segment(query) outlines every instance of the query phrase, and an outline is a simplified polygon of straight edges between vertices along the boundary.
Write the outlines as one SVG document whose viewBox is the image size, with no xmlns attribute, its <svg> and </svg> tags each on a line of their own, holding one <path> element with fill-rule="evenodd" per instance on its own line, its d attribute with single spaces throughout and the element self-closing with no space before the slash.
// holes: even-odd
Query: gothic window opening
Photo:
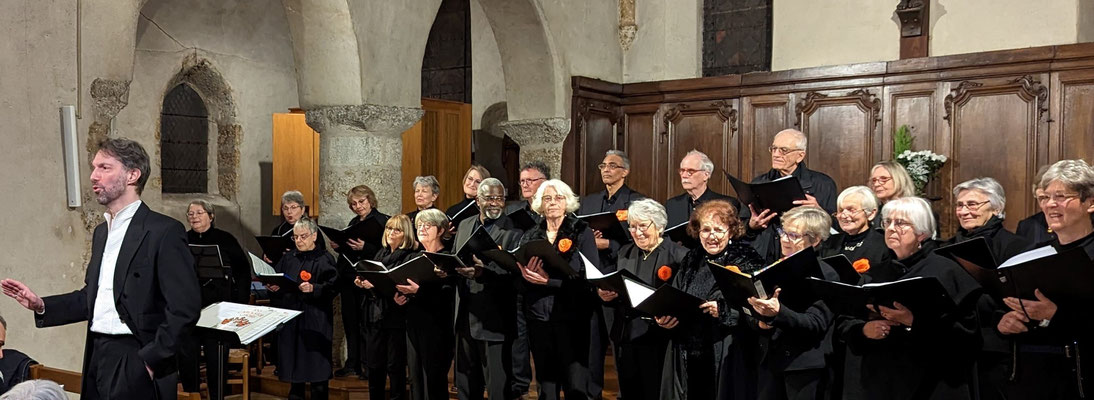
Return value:
<svg viewBox="0 0 1094 400">
<path fill-rule="evenodd" d="M 208 192 L 209 148 L 209 121 L 206 105 L 198 93 L 187 84 L 183 83 L 170 90 L 164 99 L 161 112 L 160 125 L 160 144 L 162 189 L 162 193 L 204 193 Z"/>
</svg>

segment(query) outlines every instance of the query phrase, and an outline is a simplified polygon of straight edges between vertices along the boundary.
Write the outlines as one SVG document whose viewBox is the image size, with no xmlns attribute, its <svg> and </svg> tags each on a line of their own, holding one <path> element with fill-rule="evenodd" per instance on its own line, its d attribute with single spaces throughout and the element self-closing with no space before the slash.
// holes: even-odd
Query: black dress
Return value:
<svg viewBox="0 0 1094 400">
<path fill-rule="evenodd" d="M 365 344 L 365 354 L 364 359 L 369 372 L 369 398 L 399 400 L 406 398 L 407 378 L 407 342 L 405 309 L 395 304 L 392 296 L 382 295 L 374 290 L 365 290 L 364 295 L 365 300 L 362 317 L 362 334 Z M 399 265 L 414 255 L 416 251 L 405 249 L 392 250 L 385 246 L 375 255 L 374 260 L 379 261 L 389 268 Z M 390 390 L 385 392 L 385 378 L 390 380 Z M 391 396 L 385 398 L 385 393 Z"/>
<path fill-rule="evenodd" d="M 337 278 L 333 257 L 320 247 L 313 250 L 302 252 L 295 250 L 289 252 L 274 266 L 275 270 L 299 280 L 302 271 L 306 271 L 311 275 L 309 281 L 315 286 L 312 293 L 302 293 L 291 288 L 282 288 L 275 292 L 271 292 L 271 306 L 301 311 L 302 314 L 286 323 L 278 332 L 278 370 L 280 380 L 291 383 L 320 382 L 329 380 L 332 374 L 331 367 L 333 324 L 333 311 L 332 302 L 337 293 L 335 289 L 335 282 Z"/>
<path fill-rule="evenodd" d="M 876 266 L 883 265 L 891 261 L 894 253 L 886 246 L 883 233 L 873 229 L 867 229 L 865 232 L 853 235 L 843 233 L 832 235 L 821 245 L 819 252 L 822 257 L 827 257 L 841 254 L 846 256 L 852 263 L 864 259 L 868 261 L 870 266 Z"/>
<path fill-rule="evenodd" d="M 353 284 L 356 273 L 346 259 L 355 260 L 372 259 L 380 249 L 381 243 L 369 243 L 365 242 L 361 250 L 355 250 L 347 247 L 338 249 L 339 255 L 336 264 L 339 274 L 338 289 L 342 304 L 341 313 L 347 349 L 347 357 L 344 364 L 346 370 L 361 373 L 364 366 L 365 347 L 364 338 L 360 333 L 362 321 L 361 316 L 365 301 L 362 291 Z M 348 228 L 367 220 L 374 219 L 381 226 L 385 225 L 389 217 L 373 208 L 365 217 L 355 216 L 346 224 Z"/>
<path fill-rule="evenodd" d="M 439 282 L 422 284 L 417 293 L 409 296 L 408 302 L 404 306 L 406 314 L 406 327 L 408 343 L 407 354 L 411 392 L 411 398 L 418 400 L 448 399 L 448 373 L 454 357 L 455 341 L 453 328 L 455 309 L 455 277 L 449 276 Z M 410 258 L 423 254 L 419 251 Z M 449 252 L 446 247 L 439 252 Z"/>
<path fill-rule="evenodd" d="M 539 400 L 558 400 L 560 391 L 564 392 L 566 399 L 584 399 L 599 398 L 600 394 L 588 393 L 590 374 L 588 365 L 590 348 L 589 337 L 589 323 L 594 306 L 599 306 L 599 301 L 590 285 L 581 278 L 584 274 L 584 261 L 574 253 L 596 254 L 595 239 L 587 224 L 572 215 L 567 215 L 561 223 L 554 242 L 557 249 L 564 239 L 570 242 L 570 248 L 558 249 L 563 258 L 569 261 L 571 268 L 579 274 L 575 277 L 559 276 L 557 272 L 546 270 L 549 276 L 547 285 L 534 285 L 521 278 L 520 288 L 523 292 L 523 307 L 528 327 L 529 340 L 539 391 Z M 521 239 L 521 244 L 540 239 L 547 240 L 547 222 L 544 218 L 534 230 L 526 231 Z M 599 268 L 599 257 L 590 257 L 590 262 Z"/>
<path fill-rule="evenodd" d="M 1007 399 L 1004 391 L 1012 364 L 1012 341 L 997 330 L 997 325 L 1001 318 L 1009 309 L 998 296 L 983 292 L 977 304 L 977 316 L 979 321 L 982 346 L 977 362 L 977 382 L 980 399 Z M 1010 258 L 1031 248 L 1032 244 L 1024 238 L 1011 233 L 1003 228 L 1003 219 L 993 216 L 982 226 L 970 231 L 960 227 L 954 238 L 949 239 L 946 244 L 953 244 L 983 236 L 987 241 L 995 261 L 1001 263 Z"/>
<path fill-rule="evenodd" d="M 715 283 L 708 261 L 721 265 L 733 265 L 747 273 L 761 269 L 764 264 L 754 249 L 746 243 L 732 240 L 720 254 L 710 255 L 702 248 L 691 250 L 682 262 L 680 271 L 672 282 L 673 286 L 702 299 L 717 301 L 719 310 L 718 319 L 705 314 L 688 323 L 681 323 L 670 331 L 670 345 L 662 377 L 661 398 L 674 400 L 741 399 L 756 399 L 756 359 L 757 339 L 739 308 L 730 308 Z"/>
<path fill-rule="evenodd" d="M 615 345 L 614 350 L 619 383 L 620 397 L 630 400 L 651 399 L 659 399 L 661 378 L 670 333 L 634 310 L 623 295 L 607 304 L 613 315 L 614 324 L 610 328 L 610 337 Z M 618 269 L 626 270 L 638 277 L 646 284 L 656 288 L 671 283 L 680 269 L 680 264 L 688 253 L 687 249 L 670 240 L 665 240 L 648 253 L 632 243 L 623 246 L 619 252 L 617 263 Z M 666 280 L 659 274 L 663 269 L 668 272 Z"/>
<path fill-rule="evenodd" d="M 928 239 L 919 250 L 906 258 L 886 265 L 872 267 L 867 273 L 867 281 L 882 282 L 915 277 L 935 277 L 958 306 L 951 312 L 941 316 L 916 315 L 911 330 L 894 325 L 889 336 L 880 340 L 867 339 L 862 332 L 865 320 L 841 316 L 838 323 L 841 338 L 847 343 L 848 350 L 844 372 L 843 399 L 973 399 L 974 360 L 979 349 L 979 337 L 975 308 L 981 292 L 979 284 L 955 262 L 932 252 L 937 245 Z"/>
</svg>

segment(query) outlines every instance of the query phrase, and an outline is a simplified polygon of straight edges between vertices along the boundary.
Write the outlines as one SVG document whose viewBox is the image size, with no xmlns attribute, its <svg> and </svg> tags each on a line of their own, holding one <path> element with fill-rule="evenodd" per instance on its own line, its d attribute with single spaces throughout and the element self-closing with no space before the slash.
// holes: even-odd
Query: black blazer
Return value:
<svg viewBox="0 0 1094 400">
<path fill-rule="evenodd" d="M 457 301 L 456 329 L 462 332 L 469 332 L 472 338 L 483 341 L 500 342 L 512 339 L 516 332 L 516 290 L 515 279 L 522 279 L 493 262 L 483 260 L 485 264 L 480 275 L 472 279 L 458 277 L 457 290 L 458 294 Z M 504 249 L 511 250 L 518 248 L 522 232 L 511 227 L 507 218 L 501 218 L 494 223 L 490 235 L 495 242 Z M 461 246 L 481 223 L 478 218 L 472 217 L 462 221 L 457 231 L 455 242 Z"/>
<path fill-rule="evenodd" d="M 613 203 L 606 208 L 602 208 L 603 202 L 607 195 L 606 189 L 585 197 L 581 200 L 577 215 L 586 215 L 609 211 L 627 210 L 632 202 L 647 197 L 642 194 L 633 190 L 624 184 L 615 194 Z M 600 268 L 601 272 L 610 272 L 615 270 L 617 255 L 621 247 L 629 242 L 621 243 L 617 241 L 609 239 L 609 248 L 597 251 L 600 259 Z M 622 221 L 623 227 L 628 227 L 626 221 Z"/>
<path fill-rule="evenodd" d="M 669 199 L 665 202 L 665 206 L 668 220 L 666 228 L 670 228 L 688 221 L 693 210 L 690 204 L 690 195 L 686 192 Z M 718 193 L 709 188 L 696 200 L 696 208 L 701 203 L 712 200 L 725 200 L 735 207 L 739 216 L 746 221 L 750 215 L 746 205 L 742 211 L 742 205 L 739 200 L 733 197 Z"/>
<path fill-rule="evenodd" d="M 831 214 L 835 212 L 838 192 L 834 180 L 826 174 L 816 171 L 807 169 L 804 161 L 798 164 L 792 175 L 798 179 L 801 187 L 805 193 L 816 198 L 817 203 L 826 213 Z M 780 227 L 779 218 L 775 217 L 768 225 L 767 229 L 757 230 L 748 229 L 747 234 L 753 245 L 763 258 L 769 264 L 782 257 L 780 244 L 776 229 Z M 756 176 L 751 183 L 760 183 L 773 181 L 781 177 L 780 172 L 773 169 L 766 173 Z M 755 210 L 759 213 L 763 210 Z M 834 222 L 833 226 L 837 226 Z"/>
<path fill-rule="evenodd" d="M 177 370 L 176 355 L 183 337 L 189 335 L 197 321 L 200 311 L 200 292 L 183 225 L 178 221 L 150 210 L 146 204 L 141 204 L 132 218 L 120 249 L 114 279 L 114 302 L 120 318 L 135 335 L 142 347 L 138 352 L 139 357 L 151 368 L 156 378 L 162 378 Z M 103 223 L 96 227 L 93 235 L 92 254 L 85 278 L 85 287 L 71 293 L 44 297 L 45 313 L 35 316 L 37 327 L 48 327 L 86 321 L 91 321 L 97 294 L 100 266 L 107 239 L 107 225 Z M 85 372 L 89 369 L 91 338 L 88 334 L 85 346 L 83 366 Z M 84 380 L 81 387 L 85 390 L 89 382 Z"/>
</svg>

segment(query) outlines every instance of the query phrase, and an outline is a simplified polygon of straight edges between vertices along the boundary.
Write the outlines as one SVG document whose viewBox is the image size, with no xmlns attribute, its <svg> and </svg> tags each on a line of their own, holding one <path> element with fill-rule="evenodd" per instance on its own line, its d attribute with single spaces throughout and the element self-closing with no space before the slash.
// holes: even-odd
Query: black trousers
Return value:
<svg viewBox="0 0 1094 400">
<path fill-rule="evenodd" d="M 1017 367 L 1014 380 L 1009 382 L 1005 387 L 1005 397 L 1010 400 L 1040 399 L 1049 400 L 1080 399 L 1079 381 L 1076 377 L 1076 362 L 1072 353 L 1071 357 L 1065 354 L 1054 354 L 1043 352 L 1028 352 L 1020 351 L 1017 355 Z M 1094 394 L 1088 393 L 1081 393 L 1090 399 Z M 1091 385 L 1087 385 L 1083 388 L 1084 392 Z"/>
<path fill-rule="evenodd" d="M 563 321 L 544 321 L 528 320 L 529 336 L 538 386 L 539 400 L 558 400 L 560 391 L 564 392 L 566 400 L 579 400 L 592 398 L 589 394 L 587 381 L 589 374 L 588 362 L 589 358 L 589 321 L 585 316 L 573 320 Z"/>
<path fill-rule="evenodd" d="M 517 297 L 516 335 L 512 344 L 512 355 L 513 377 L 512 381 L 513 393 L 520 395 L 526 394 L 529 390 L 533 375 L 532 372 L 530 354 L 530 345 L 528 337 L 528 328 L 522 304 L 523 300 L 523 296 L 518 292 Z"/>
<path fill-rule="evenodd" d="M 86 389 L 80 398 L 88 400 L 137 399 L 156 399 L 163 400 L 176 398 L 178 375 L 174 374 L 155 380 L 150 377 L 145 364 L 138 354 L 141 344 L 134 335 L 104 335 L 90 332 L 91 352 L 88 368 L 83 377 L 87 382 Z"/>
<path fill-rule="evenodd" d="M 772 371 L 766 366 L 761 365 L 758 372 L 758 399 L 765 400 L 819 400 L 824 398 L 826 390 L 825 384 L 828 373 L 825 369 L 813 369 L 794 371 Z"/>
<path fill-rule="evenodd" d="M 311 393 L 310 400 L 328 400 L 329 396 L 329 381 L 323 381 L 319 382 L 310 382 Z M 302 382 L 290 384 L 290 390 L 288 400 L 305 400 L 305 393 L 306 383 Z"/>
<path fill-rule="evenodd" d="M 452 330 L 437 330 L 407 327 L 407 334 L 408 343 L 407 354 L 411 392 L 411 398 L 415 400 L 448 400 L 448 373 L 453 361 L 455 342 Z"/>
<path fill-rule="evenodd" d="M 595 306 L 589 322 L 589 360 L 588 367 L 590 372 L 586 381 L 587 392 L 592 399 L 601 399 L 604 384 L 605 360 L 609 344 L 608 325 L 605 319 L 605 307 L 599 306 Z"/>
<path fill-rule="evenodd" d="M 179 374 L 179 380 L 186 392 L 199 392 L 201 380 L 200 371 L 200 364 L 203 360 L 206 364 L 206 377 L 210 398 L 214 400 L 223 399 L 223 395 L 215 381 L 219 376 L 224 387 L 227 388 L 226 380 L 219 369 L 218 360 L 217 344 L 215 340 L 190 336 L 185 338 L 178 354 Z M 228 357 L 228 349 L 226 347 L 221 361 L 226 365 Z M 201 354 L 204 347 L 204 355 Z"/>
<path fill-rule="evenodd" d="M 361 356 L 364 352 L 364 337 L 360 334 L 363 302 L 363 291 L 355 286 L 352 279 L 348 280 L 340 277 L 337 283 L 341 300 L 341 313 L 347 348 L 347 357 L 344 364 L 344 368 L 351 369 L 359 372 L 363 371 L 364 361 Z M 349 277 L 354 277 L 357 275 L 352 273 Z"/>
<path fill-rule="evenodd" d="M 369 372 L 369 399 L 379 399 L 402 400 L 406 398 L 407 380 L 407 338 L 406 329 L 382 328 L 372 324 L 365 324 L 363 331 L 367 352 L 366 360 Z M 390 391 L 385 392 L 385 384 L 390 378 Z"/>
<path fill-rule="evenodd" d="M 668 344 L 667 338 L 658 338 L 658 340 L 646 340 L 630 343 L 623 343 L 613 347 L 615 355 L 620 394 L 618 399 L 633 400 L 659 400 L 663 368 Z"/>
<path fill-rule="evenodd" d="M 484 389 L 488 394 L 488 400 L 511 400 L 519 396 L 512 391 L 512 341 L 482 341 L 472 337 L 467 327 L 463 327 L 457 334 L 457 349 L 455 367 L 455 382 L 460 400 L 482 400 Z"/>
</svg>

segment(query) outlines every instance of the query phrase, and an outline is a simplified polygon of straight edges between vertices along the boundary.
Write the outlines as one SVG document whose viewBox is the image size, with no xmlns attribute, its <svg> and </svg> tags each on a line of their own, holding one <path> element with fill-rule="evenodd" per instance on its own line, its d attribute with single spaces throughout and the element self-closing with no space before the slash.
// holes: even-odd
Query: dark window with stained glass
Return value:
<svg viewBox="0 0 1094 400">
<path fill-rule="evenodd" d="M 771 67 L 772 45 L 772 0 L 704 0 L 703 13 L 703 44 L 702 71 L 704 77 L 744 73 L 758 71 L 769 71 Z"/>
<path fill-rule="evenodd" d="M 209 122 L 207 109 L 199 94 L 186 84 L 180 84 L 174 88 L 165 96 L 161 110 L 160 141 L 162 193 L 207 193 L 209 141 Z"/>
<path fill-rule="evenodd" d="M 443 0 L 433 23 L 427 42 L 421 71 L 421 97 L 471 103 L 471 45 L 470 22 L 470 0 Z"/>
</svg>

